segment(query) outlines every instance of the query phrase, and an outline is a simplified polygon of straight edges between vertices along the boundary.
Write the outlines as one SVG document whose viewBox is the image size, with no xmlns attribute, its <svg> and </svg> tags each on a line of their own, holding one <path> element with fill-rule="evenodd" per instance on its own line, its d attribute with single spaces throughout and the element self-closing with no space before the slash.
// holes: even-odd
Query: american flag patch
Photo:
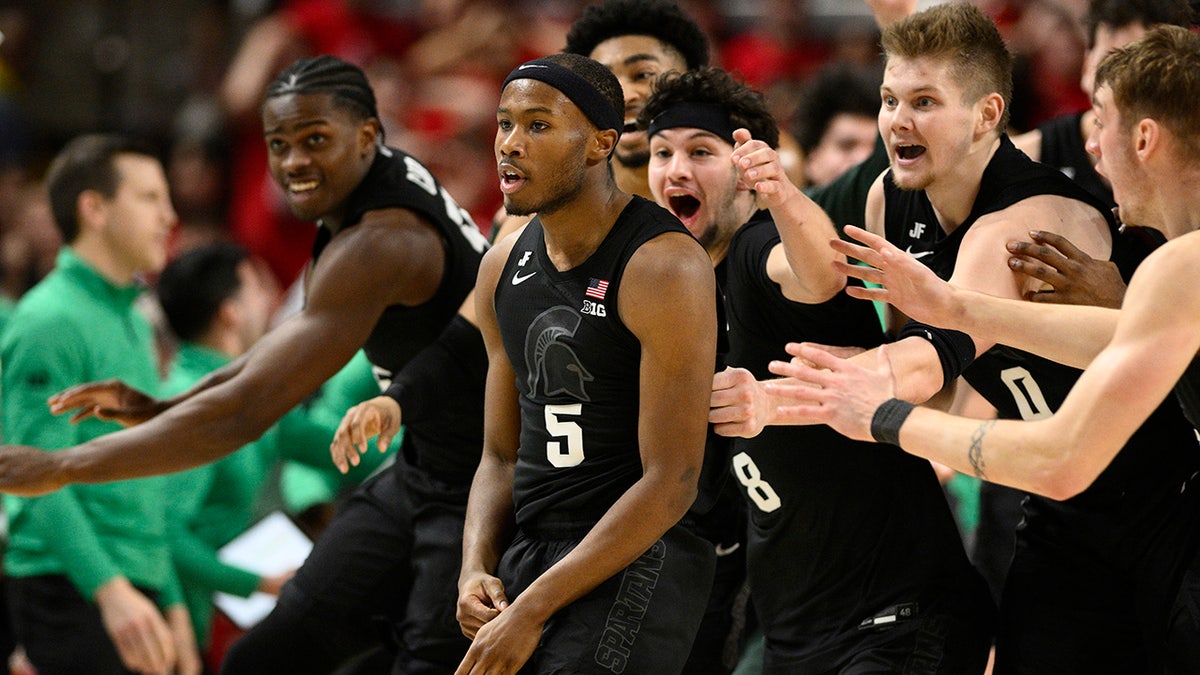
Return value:
<svg viewBox="0 0 1200 675">
<path fill-rule="evenodd" d="M 586 296 L 600 300 L 604 299 L 609 282 L 607 281 L 594 278 L 590 278 L 587 289 L 585 293 Z"/>
</svg>

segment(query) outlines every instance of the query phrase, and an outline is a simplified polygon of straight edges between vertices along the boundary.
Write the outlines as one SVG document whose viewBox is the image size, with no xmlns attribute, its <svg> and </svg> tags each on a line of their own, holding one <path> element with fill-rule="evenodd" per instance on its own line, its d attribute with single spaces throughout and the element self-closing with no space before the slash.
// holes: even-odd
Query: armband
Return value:
<svg viewBox="0 0 1200 675">
<path fill-rule="evenodd" d="M 897 341 L 913 336 L 922 338 L 930 342 L 937 352 L 943 372 L 943 387 L 955 380 L 975 359 L 976 345 L 970 336 L 961 331 L 939 328 L 926 324 L 910 320 L 902 328 L 897 337 Z"/>
<path fill-rule="evenodd" d="M 424 419 L 447 399 L 452 388 L 463 386 L 474 378 L 481 380 L 486 377 L 488 359 L 480 330 L 460 315 L 456 315 L 437 338 L 407 362 L 395 376 L 384 394 L 397 402 L 401 410 L 402 420 L 406 424 Z"/>
<path fill-rule="evenodd" d="M 904 422 L 915 407 L 912 403 L 895 398 L 891 398 L 879 406 L 873 414 L 870 427 L 871 434 L 876 442 L 899 446 L 899 431 Z"/>
</svg>

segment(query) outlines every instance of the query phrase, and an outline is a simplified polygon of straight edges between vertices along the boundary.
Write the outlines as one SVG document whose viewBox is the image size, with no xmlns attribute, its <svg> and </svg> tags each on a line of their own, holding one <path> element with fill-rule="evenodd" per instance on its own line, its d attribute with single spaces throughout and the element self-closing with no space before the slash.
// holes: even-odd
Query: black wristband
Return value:
<svg viewBox="0 0 1200 675">
<path fill-rule="evenodd" d="M 871 434 L 876 442 L 900 446 L 899 435 L 900 429 L 906 419 L 915 407 L 912 403 L 895 398 L 891 398 L 879 406 L 873 415 L 871 422 Z"/>
<path fill-rule="evenodd" d="M 940 328 L 911 320 L 901 328 L 897 339 L 901 340 L 907 337 L 914 336 L 927 340 L 933 345 L 938 355 L 943 374 L 943 388 L 955 380 L 976 358 L 976 345 L 969 335 L 961 331 Z"/>
</svg>

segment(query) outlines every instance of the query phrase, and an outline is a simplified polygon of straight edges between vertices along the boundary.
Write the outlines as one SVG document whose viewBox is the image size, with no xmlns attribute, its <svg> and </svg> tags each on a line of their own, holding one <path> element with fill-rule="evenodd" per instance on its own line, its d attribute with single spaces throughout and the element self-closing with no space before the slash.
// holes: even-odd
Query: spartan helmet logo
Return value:
<svg viewBox="0 0 1200 675">
<path fill-rule="evenodd" d="M 561 336 L 573 336 L 582 320 L 576 310 L 566 306 L 557 306 L 545 311 L 534 320 L 527 331 L 525 351 L 530 396 L 537 396 L 539 384 L 542 388 L 542 394 L 548 397 L 565 393 L 581 401 L 591 401 L 585 391 L 585 383 L 595 379 L 586 370 L 572 348 L 559 340 Z"/>
</svg>

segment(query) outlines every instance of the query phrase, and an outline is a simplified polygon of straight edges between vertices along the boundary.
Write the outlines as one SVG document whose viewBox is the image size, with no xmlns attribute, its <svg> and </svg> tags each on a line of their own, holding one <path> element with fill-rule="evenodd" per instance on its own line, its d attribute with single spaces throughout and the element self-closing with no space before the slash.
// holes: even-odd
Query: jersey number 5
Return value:
<svg viewBox="0 0 1200 675">
<path fill-rule="evenodd" d="M 566 439 L 565 450 L 561 441 L 547 441 L 547 459 L 553 467 L 566 468 L 577 466 L 584 460 L 583 438 L 582 430 L 575 421 L 560 419 L 560 416 L 581 416 L 582 403 L 558 404 L 546 405 L 544 409 L 546 429 L 550 435 Z"/>
</svg>

